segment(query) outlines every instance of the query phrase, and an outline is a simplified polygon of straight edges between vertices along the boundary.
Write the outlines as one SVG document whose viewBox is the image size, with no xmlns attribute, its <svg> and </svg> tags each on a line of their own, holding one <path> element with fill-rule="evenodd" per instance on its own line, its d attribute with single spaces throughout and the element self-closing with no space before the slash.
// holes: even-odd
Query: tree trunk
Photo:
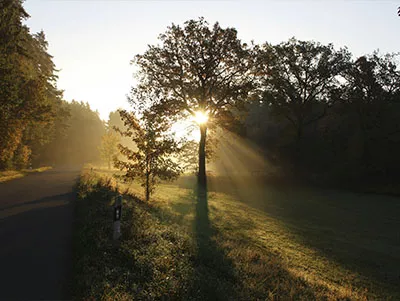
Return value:
<svg viewBox="0 0 400 301">
<path fill-rule="evenodd" d="M 301 159 L 302 161 L 302 146 L 303 130 L 303 126 L 302 122 L 298 122 L 300 123 L 297 126 L 296 132 L 296 136 L 294 160 L 295 160 L 294 165 L 294 174 L 296 177 L 301 175 L 301 172 L 300 172 L 302 164 Z"/>
<path fill-rule="evenodd" d="M 198 181 L 199 187 L 204 188 L 206 187 L 206 159 L 205 155 L 206 155 L 205 149 L 206 143 L 206 138 L 207 128 L 205 124 L 201 124 L 203 125 L 200 125 L 200 131 L 201 137 L 200 135 L 199 152 L 199 166 Z"/>
<path fill-rule="evenodd" d="M 150 174 L 148 173 L 146 173 L 146 202 L 148 202 L 150 197 L 150 191 L 149 182 Z"/>
<path fill-rule="evenodd" d="M 146 202 L 148 202 L 150 197 L 150 186 L 149 188 L 150 182 L 150 166 L 149 157 L 150 156 L 146 155 L 146 174 L 145 193 Z"/>
</svg>

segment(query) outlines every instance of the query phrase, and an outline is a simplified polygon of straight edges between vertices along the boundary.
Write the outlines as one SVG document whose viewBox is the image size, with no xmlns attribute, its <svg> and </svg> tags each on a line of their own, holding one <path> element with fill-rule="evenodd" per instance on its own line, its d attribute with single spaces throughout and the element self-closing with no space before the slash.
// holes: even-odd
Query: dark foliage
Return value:
<svg viewBox="0 0 400 301">
<path fill-rule="evenodd" d="M 318 43 L 299 41 L 292 38 L 289 42 L 273 46 L 267 44 L 259 51 L 261 95 L 259 101 L 251 106 L 247 121 L 247 135 L 261 146 L 282 166 L 286 168 L 286 174 L 322 184 L 331 183 L 355 187 L 365 187 L 372 183 L 394 183 L 400 163 L 398 155 L 400 148 L 400 71 L 398 67 L 398 55 L 394 54 L 379 55 L 375 53 L 353 60 L 347 50 L 335 51 L 332 45 L 324 46 Z"/>
</svg>

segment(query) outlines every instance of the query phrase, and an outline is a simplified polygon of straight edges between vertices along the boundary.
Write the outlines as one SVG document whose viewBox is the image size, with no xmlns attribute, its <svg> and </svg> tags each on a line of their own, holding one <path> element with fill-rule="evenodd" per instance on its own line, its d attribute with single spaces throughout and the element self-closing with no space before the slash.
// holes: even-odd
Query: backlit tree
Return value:
<svg viewBox="0 0 400 301">
<path fill-rule="evenodd" d="M 146 109 L 162 117 L 164 121 L 172 122 L 192 116 L 198 121 L 200 132 L 199 153 L 199 169 L 198 178 L 200 186 L 206 187 L 206 140 L 208 128 L 226 123 L 229 118 L 233 119 L 235 109 L 243 105 L 254 86 L 252 74 L 252 50 L 238 39 L 236 28 L 223 28 L 216 22 L 211 28 L 204 18 L 199 19 L 186 21 L 183 27 L 173 24 L 159 37 L 161 44 L 149 47 L 144 54 L 136 56 L 133 62 L 138 68 L 137 77 L 139 82 L 136 88 L 132 89 L 132 103 L 141 109 Z M 153 95 L 143 103 L 143 94 Z"/>
<path fill-rule="evenodd" d="M 157 117 L 153 115 L 145 116 L 139 121 L 133 113 L 121 110 L 120 114 L 126 128 L 125 131 L 115 127 L 115 130 L 125 137 L 129 137 L 133 141 L 136 146 L 135 151 L 121 144 L 118 147 L 125 160 L 115 160 L 115 166 L 120 169 L 126 171 L 124 178 L 128 180 L 138 180 L 144 188 L 146 201 L 149 201 L 150 197 L 154 190 L 156 185 L 159 180 L 171 180 L 177 178 L 181 172 L 180 165 L 171 157 L 180 150 L 176 141 L 171 137 L 165 134 L 167 130 L 166 125 L 156 121 Z"/>
</svg>

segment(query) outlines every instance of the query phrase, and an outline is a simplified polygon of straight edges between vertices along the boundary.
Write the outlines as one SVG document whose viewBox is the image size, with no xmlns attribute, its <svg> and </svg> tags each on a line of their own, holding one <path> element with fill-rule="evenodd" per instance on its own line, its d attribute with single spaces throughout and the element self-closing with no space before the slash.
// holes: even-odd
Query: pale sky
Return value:
<svg viewBox="0 0 400 301">
<path fill-rule="evenodd" d="M 239 38 L 246 42 L 253 40 L 257 43 L 267 42 L 274 44 L 286 41 L 292 37 L 302 40 L 314 40 L 325 44 L 333 43 L 336 49 L 345 46 L 356 56 L 369 54 L 378 49 L 383 53 L 400 51 L 400 18 L 396 13 L 400 1 L 343 1 L 338 0 L 304 1 L 251 1 L 247 0 L 225 1 L 165 1 L 69 0 L 26 0 L 24 7 L 31 16 L 27 23 L 33 33 L 43 29 L 49 42 L 49 53 L 54 56 L 54 61 L 59 70 L 58 88 L 65 90 L 64 97 L 68 101 L 73 99 L 88 102 L 93 109 L 99 111 L 102 119 L 107 120 L 109 112 L 121 107 L 129 108 L 126 97 L 134 83 L 132 76 L 134 70 L 129 61 L 137 54 L 142 54 L 147 48 L 147 44 L 156 44 L 158 35 L 164 32 L 171 23 L 181 24 L 185 21 L 203 16 L 211 24 L 217 21 L 224 27 L 235 27 L 238 31 Z"/>
</svg>

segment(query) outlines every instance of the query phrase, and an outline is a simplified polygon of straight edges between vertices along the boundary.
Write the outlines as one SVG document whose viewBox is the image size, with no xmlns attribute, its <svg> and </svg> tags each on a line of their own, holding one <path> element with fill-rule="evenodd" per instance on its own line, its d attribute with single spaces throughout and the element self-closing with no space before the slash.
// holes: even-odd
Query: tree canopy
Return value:
<svg viewBox="0 0 400 301">
<path fill-rule="evenodd" d="M 376 52 L 370 55 L 353 58 L 346 49 L 335 51 L 331 45 L 323 46 L 314 42 L 303 42 L 292 39 L 288 42 L 274 46 L 267 44 L 259 51 L 261 87 L 260 103 L 253 103 L 246 122 L 248 137 L 254 140 L 266 149 L 267 153 L 275 158 L 277 163 L 287 168 L 287 174 L 300 171 L 304 178 L 313 177 L 323 182 L 338 183 L 345 185 L 360 185 L 366 180 L 377 183 L 392 181 L 400 164 L 399 158 L 396 154 L 400 146 L 400 97 L 399 89 L 400 77 L 398 54 L 380 54 Z"/>
<path fill-rule="evenodd" d="M 57 89 L 56 82 L 57 78 L 55 66 L 52 60 L 52 56 L 47 53 L 48 44 L 43 31 L 35 34 L 31 34 L 28 27 L 21 23 L 29 17 L 23 7 L 21 0 L 5 0 L 0 3 L 0 116 L 0 169 L 26 165 L 26 163 L 18 162 L 22 148 L 25 155 L 21 157 L 26 158 L 26 154 L 32 154 L 33 158 L 37 157 L 42 147 L 51 140 L 47 138 L 52 134 L 47 130 L 53 128 L 61 106 L 62 92 Z"/>
<path fill-rule="evenodd" d="M 340 80 L 349 64 L 351 54 L 345 49 L 336 52 L 331 44 L 326 46 L 312 41 L 300 41 L 293 38 L 288 41 L 274 46 L 267 43 L 258 50 L 258 62 L 260 81 L 262 93 L 262 101 L 271 107 L 272 113 L 287 120 L 293 128 L 293 136 L 295 137 L 297 150 L 300 151 L 302 138 L 305 127 L 321 119 L 326 115 L 328 107 L 332 105 L 333 98 L 331 96 L 340 85 Z"/>
<path fill-rule="evenodd" d="M 201 134 L 199 146 L 199 183 L 205 186 L 205 150 L 207 130 L 208 127 L 226 123 L 228 119 L 233 119 L 233 109 L 242 106 L 247 99 L 249 94 L 254 88 L 253 73 L 251 72 L 253 64 L 252 50 L 238 39 L 237 32 L 234 28 L 221 28 L 217 22 L 211 28 L 204 18 L 199 19 L 186 21 L 183 27 L 173 24 L 159 38 L 161 45 L 150 46 L 143 55 L 137 55 L 133 61 L 139 68 L 137 75 L 140 83 L 132 91 L 132 100 L 136 108 L 147 110 L 160 115 L 166 120 L 176 121 L 180 118 L 186 118 L 190 115 L 194 116 L 198 110 L 209 115 L 209 122 L 199 125 Z M 143 102 L 143 95 L 147 96 L 147 101 Z"/>
</svg>

